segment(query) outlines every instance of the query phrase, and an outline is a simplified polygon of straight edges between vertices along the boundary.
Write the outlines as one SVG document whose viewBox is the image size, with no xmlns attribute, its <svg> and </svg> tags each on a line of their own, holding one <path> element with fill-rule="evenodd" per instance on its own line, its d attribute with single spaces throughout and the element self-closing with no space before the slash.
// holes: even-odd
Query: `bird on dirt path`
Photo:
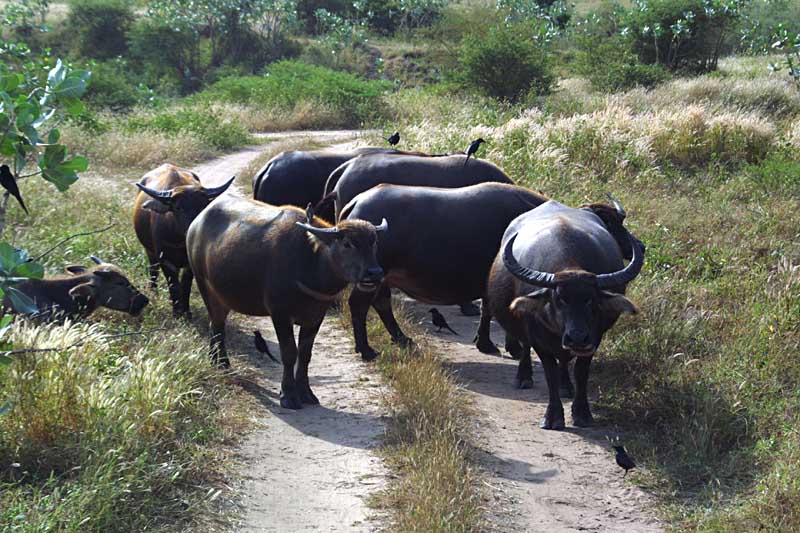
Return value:
<svg viewBox="0 0 800 533">
<path fill-rule="evenodd" d="M 445 328 L 454 334 L 460 335 L 450 327 L 445 318 L 436 308 L 432 308 L 428 310 L 432 315 L 432 321 L 434 326 L 438 327 L 437 333 L 438 332 Z"/>
<path fill-rule="evenodd" d="M 393 147 L 394 147 L 399 143 L 400 139 L 400 135 L 399 131 L 395 131 L 390 137 L 386 139 L 389 144 Z"/>
<path fill-rule="evenodd" d="M 467 157 L 465 160 L 464 166 L 466 166 L 470 156 L 474 156 L 474 155 L 479 149 L 481 144 L 486 142 L 483 138 L 478 138 L 470 143 L 469 147 L 467 149 L 466 153 Z"/>
<path fill-rule="evenodd" d="M 268 345 L 265 340 L 262 336 L 259 331 L 255 330 L 254 333 L 254 340 L 256 349 L 260 352 L 266 354 L 269 358 L 275 362 L 279 362 L 271 353 L 269 349 Z"/>
<path fill-rule="evenodd" d="M 8 191 L 8 193 L 15 197 L 15 198 L 27 215 L 28 211 L 22 198 L 16 181 L 8 166 L 4 164 L 5 165 L 0 166 L 0 185 Z"/>
<path fill-rule="evenodd" d="M 624 446 L 618 445 L 612 447 L 616 452 L 616 463 L 626 471 L 623 477 L 625 477 L 630 469 L 636 468 L 636 465 L 631 457 L 627 453 L 624 447 Z"/>
</svg>

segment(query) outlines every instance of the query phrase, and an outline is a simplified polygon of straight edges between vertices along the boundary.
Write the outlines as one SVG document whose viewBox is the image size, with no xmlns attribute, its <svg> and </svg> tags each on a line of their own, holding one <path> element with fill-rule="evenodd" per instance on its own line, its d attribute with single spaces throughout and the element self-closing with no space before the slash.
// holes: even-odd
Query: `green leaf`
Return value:
<svg viewBox="0 0 800 533">
<path fill-rule="evenodd" d="M 7 293 L 15 312 L 26 314 L 33 314 L 38 312 L 38 310 L 33 299 L 17 289 L 13 287 L 8 287 Z"/>
<path fill-rule="evenodd" d="M 0 77 L 0 91 L 11 92 L 18 88 L 21 83 L 24 82 L 24 76 L 20 74 L 11 74 Z"/>
<path fill-rule="evenodd" d="M 60 132 L 58 129 L 54 128 L 49 132 L 47 142 L 48 140 L 48 144 L 57 144 L 60 138 Z"/>
<path fill-rule="evenodd" d="M 60 102 L 71 116 L 77 116 L 81 114 L 85 111 L 85 104 L 77 98 L 69 98 L 60 100 Z"/>
<path fill-rule="evenodd" d="M 44 270 L 43 266 L 30 260 L 29 262 L 25 262 L 15 267 L 12 272 L 12 276 L 27 278 L 41 279 L 44 275 Z"/>
<path fill-rule="evenodd" d="M 45 170 L 42 171 L 42 177 L 56 186 L 59 191 L 63 192 L 68 190 L 69 186 L 76 182 L 78 178 L 77 174 L 73 171 L 62 172 L 58 167 Z"/>
<path fill-rule="evenodd" d="M 54 169 L 60 165 L 64 160 L 66 156 L 66 147 L 63 145 L 51 145 L 46 147 L 42 158 L 40 162 L 40 168 L 45 169 Z"/>
<path fill-rule="evenodd" d="M 63 171 L 67 171 L 82 172 L 88 170 L 88 161 L 85 157 L 77 156 L 65 162 L 59 166 L 59 170 Z"/>
<path fill-rule="evenodd" d="M 58 98 L 78 98 L 85 93 L 87 86 L 87 79 L 77 76 L 71 75 L 58 84 L 52 91 Z"/>
<path fill-rule="evenodd" d="M 10 330 L 13 321 L 14 315 L 8 314 L 0 318 L 0 339 L 4 338 Z"/>
</svg>

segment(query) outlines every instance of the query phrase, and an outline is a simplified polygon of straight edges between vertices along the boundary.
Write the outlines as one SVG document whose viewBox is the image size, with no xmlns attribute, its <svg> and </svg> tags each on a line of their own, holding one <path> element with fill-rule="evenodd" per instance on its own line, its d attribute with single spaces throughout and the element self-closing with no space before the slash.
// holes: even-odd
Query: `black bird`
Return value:
<svg viewBox="0 0 800 533">
<path fill-rule="evenodd" d="M 636 465 L 631 457 L 627 453 L 624 446 L 619 445 L 617 446 L 613 446 L 613 448 L 616 452 L 616 462 L 619 466 L 625 470 L 624 478 L 627 474 L 628 470 L 636 468 Z"/>
<path fill-rule="evenodd" d="M 470 143 L 469 147 L 467 149 L 466 153 L 467 157 L 464 165 L 466 165 L 470 156 L 474 156 L 474 155 L 479 149 L 481 144 L 486 142 L 483 138 L 478 138 Z"/>
<path fill-rule="evenodd" d="M 254 340 L 256 349 L 260 352 L 266 354 L 269 358 L 275 362 L 279 362 L 271 353 L 269 349 L 268 345 L 265 340 L 262 336 L 259 331 L 255 330 L 254 333 Z"/>
<path fill-rule="evenodd" d="M 8 165 L 4 165 L 0 166 L 0 185 L 8 191 L 18 202 L 27 215 L 28 211 L 21 196 L 17 183 Z"/>
<path fill-rule="evenodd" d="M 454 334 L 460 335 L 450 327 L 446 321 L 445 317 L 435 308 L 431 308 L 429 311 L 432 315 L 432 321 L 434 326 L 438 327 L 437 333 L 438 332 L 445 328 Z"/>
<path fill-rule="evenodd" d="M 399 131 L 395 131 L 390 137 L 386 139 L 389 144 L 393 147 L 394 147 L 399 143 L 400 139 L 400 135 Z"/>
</svg>

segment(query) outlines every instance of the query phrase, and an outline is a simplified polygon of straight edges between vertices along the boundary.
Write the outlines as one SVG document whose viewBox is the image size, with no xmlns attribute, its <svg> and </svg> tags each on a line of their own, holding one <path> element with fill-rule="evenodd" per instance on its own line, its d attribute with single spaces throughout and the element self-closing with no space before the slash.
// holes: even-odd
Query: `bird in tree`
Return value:
<svg viewBox="0 0 800 533">
<path fill-rule="evenodd" d="M 456 335 L 459 334 L 451 328 L 444 317 L 436 308 L 432 308 L 428 310 L 432 315 L 432 321 L 434 325 L 438 328 L 436 332 L 440 332 L 444 328 Z"/>
<path fill-rule="evenodd" d="M 272 355 L 270 351 L 267 343 L 258 330 L 254 330 L 254 336 L 255 346 L 258 351 L 267 355 L 272 361 L 278 362 L 278 360 Z"/>
<path fill-rule="evenodd" d="M 628 455 L 623 445 L 616 445 L 612 447 L 616 452 L 616 463 L 625 470 L 624 478 L 630 469 L 636 468 L 636 465 L 632 458 Z"/>
<path fill-rule="evenodd" d="M 28 211 L 21 196 L 21 194 L 16 181 L 8 166 L 4 164 L 5 165 L 0 166 L 0 184 L 7 192 L 9 194 L 15 197 L 19 204 L 27 215 Z"/>
<path fill-rule="evenodd" d="M 399 131 L 395 131 L 390 137 L 386 139 L 389 144 L 393 147 L 394 147 L 399 143 L 400 139 L 400 135 Z"/>
<path fill-rule="evenodd" d="M 482 143 L 486 142 L 483 138 L 478 138 L 470 143 L 469 147 L 467 149 L 466 153 L 467 157 L 464 163 L 465 167 L 470 157 L 470 156 L 474 156 L 480 147 Z"/>
</svg>

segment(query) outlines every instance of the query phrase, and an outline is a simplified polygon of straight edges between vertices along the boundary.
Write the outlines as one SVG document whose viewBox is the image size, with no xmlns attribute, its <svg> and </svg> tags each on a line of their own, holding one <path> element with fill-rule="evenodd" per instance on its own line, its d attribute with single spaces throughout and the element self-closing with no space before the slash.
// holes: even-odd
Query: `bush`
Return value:
<svg viewBox="0 0 800 533">
<path fill-rule="evenodd" d="M 204 102 L 226 102 L 270 107 L 285 110 L 290 110 L 309 102 L 337 110 L 353 125 L 377 117 L 380 113 L 382 96 L 391 86 L 388 82 L 366 80 L 353 75 L 295 61 L 285 60 L 271 65 L 263 77 L 253 76 L 224 78 L 198 95 L 197 100 Z"/>
<path fill-rule="evenodd" d="M 86 100 L 96 107 L 111 109 L 117 111 L 126 110 L 138 104 L 147 102 L 151 95 L 149 90 L 135 78 L 131 74 L 129 66 L 125 60 L 118 59 L 112 61 L 95 63 L 91 66 L 92 76 L 91 84 L 87 93 Z"/>
<path fill-rule="evenodd" d="M 128 50 L 126 36 L 134 17 L 129 3 L 124 0 L 71 0 L 68 18 L 66 23 L 70 34 L 75 41 L 76 50 L 81 56 L 106 59 L 124 54 Z"/>
<path fill-rule="evenodd" d="M 548 93 L 554 80 L 547 54 L 543 47 L 525 38 L 522 26 L 497 26 L 491 29 L 487 35 L 473 35 L 464 40 L 461 47 L 461 65 L 465 80 L 468 84 L 491 97 L 514 101 L 531 93 L 539 95 Z"/>
<path fill-rule="evenodd" d="M 185 107 L 160 111 L 153 114 L 146 114 L 134 116 L 128 120 L 127 127 L 134 131 L 151 131 L 163 133 L 169 136 L 176 136 L 187 133 L 194 135 L 202 141 L 218 149 L 228 149 L 246 144 L 251 140 L 249 133 L 240 123 L 231 120 L 223 113 L 209 106 Z"/>
<path fill-rule="evenodd" d="M 628 89 L 636 86 L 651 87 L 665 80 L 669 75 L 661 65 L 647 65 L 640 62 L 637 56 L 632 52 L 630 40 L 619 35 L 615 35 L 609 38 L 605 38 L 597 36 L 585 36 L 578 39 L 579 51 L 576 60 L 576 69 L 578 73 L 586 77 L 597 90 L 612 92 Z"/>
<path fill-rule="evenodd" d="M 200 58 L 200 41 L 196 34 L 185 31 L 178 31 L 166 22 L 148 18 L 144 18 L 137 21 L 130 31 L 130 46 L 131 56 L 142 65 L 149 77 L 174 79 L 180 86 L 181 92 L 185 93 L 197 90 L 201 85 L 205 70 Z"/>
</svg>

